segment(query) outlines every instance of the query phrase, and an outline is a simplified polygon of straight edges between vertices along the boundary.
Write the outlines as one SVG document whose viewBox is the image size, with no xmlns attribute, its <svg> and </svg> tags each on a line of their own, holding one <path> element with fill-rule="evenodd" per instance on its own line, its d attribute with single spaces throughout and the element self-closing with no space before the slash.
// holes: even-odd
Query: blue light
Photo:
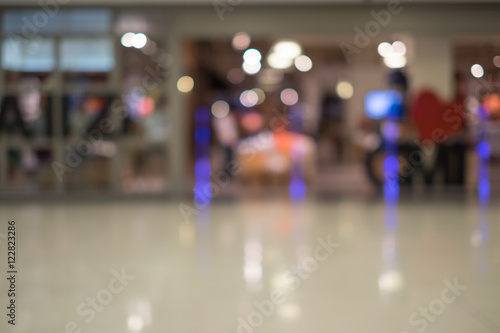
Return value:
<svg viewBox="0 0 500 333">
<path fill-rule="evenodd" d="M 211 167 L 210 160 L 208 159 L 200 159 L 196 161 L 194 169 L 195 169 L 195 173 L 196 179 L 208 179 L 210 175 Z"/>
<path fill-rule="evenodd" d="M 400 93 L 396 91 L 390 90 L 385 91 L 381 90 L 382 91 L 373 91 L 368 93 L 365 98 L 365 111 L 367 116 L 372 119 L 380 119 L 385 118 L 391 115 L 391 113 L 398 113 L 398 111 L 402 106 L 402 97 Z"/>
<path fill-rule="evenodd" d="M 194 191 L 194 201 L 198 209 L 204 209 L 208 206 L 209 206 L 212 200 L 211 201 L 212 198 L 211 193 L 207 193 L 207 189 L 208 191 L 211 187 L 209 186 L 211 185 L 209 180 L 199 180 L 195 182 Z"/>
<path fill-rule="evenodd" d="M 196 129 L 194 134 L 196 143 L 206 143 L 210 141 L 211 133 L 210 129 L 205 127 L 201 127 Z"/>
<path fill-rule="evenodd" d="M 211 111 L 209 107 L 203 107 L 203 106 L 197 108 L 194 113 L 195 120 L 200 123 L 207 122 L 210 120 Z"/>
<path fill-rule="evenodd" d="M 482 141 L 477 145 L 476 150 L 479 156 L 483 159 L 489 159 L 491 155 L 491 147 L 488 141 Z"/>
<path fill-rule="evenodd" d="M 479 198 L 481 203 L 486 203 L 489 201 L 490 195 L 490 183 L 489 179 L 481 179 L 479 183 Z"/>
<path fill-rule="evenodd" d="M 297 179 L 290 182 L 289 191 L 290 197 L 291 199 L 300 200 L 305 198 L 307 190 L 307 187 L 304 181 L 300 179 Z"/>
<path fill-rule="evenodd" d="M 398 159 L 394 156 L 388 156 L 385 160 L 383 165 L 385 178 L 384 185 L 384 192 L 385 198 L 387 202 L 395 202 L 399 197 L 399 185 L 398 181 L 399 171 L 399 163 Z"/>
<path fill-rule="evenodd" d="M 397 179 L 397 177 L 399 170 L 399 163 L 398 159 L 394 156 L 389 156 L 385 159 L 384 164 L 384 172 L 387 174 L 393 174 Z"/>
<path fill-rule="evenodd" d="M 385 139 L 391 142 L 396 142 L 399 136 L 399 127 L 398 123 L 394 122 L 388 122 L 383 128 L 383 134 Z"/>
</svg>

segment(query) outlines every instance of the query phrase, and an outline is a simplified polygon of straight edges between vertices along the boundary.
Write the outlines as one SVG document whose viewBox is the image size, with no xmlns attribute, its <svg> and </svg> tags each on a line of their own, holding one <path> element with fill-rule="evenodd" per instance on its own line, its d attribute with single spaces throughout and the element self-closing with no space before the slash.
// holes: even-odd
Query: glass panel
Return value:
<svg viewBox="0 0 500 333">
<path fill-rule="evenodd" d="M 61 10 L 57 8 L 53 8 L 45 7 L 44 10 L 37 9 L 23 10 L 9 10 L 5 12 L 3 19 L 3 31 L 12 34 L 19 34 L 18 38 L 29 40 L 39 34 L 84 33 L 105 33 L 111 31 L 112 15 L 112 11 L 107 9 L 81 9 Z"/>
<path fill-rule="evenodd" d="M 53 70 L 55 66 L 54 45 L 54 40 L 51 38 L 40 38 L 29 40 L 22 40 L 12 37 L 8 37 L 3 40 L 2 47 L 2 67 L 7 70 L 12 71 L 37 72 L 48 72 Z"/>
<path fill-rule="evenodd" d="M 60 48 L 61 62 L 60 67 L 62 71 L 81 72 L 106 72 L 111 70 L 114 65 L 114 61 L 113 42 L 112 38 L 102 37 L 104 38 L 63 38 L 61 41 Z"/>
</svg>

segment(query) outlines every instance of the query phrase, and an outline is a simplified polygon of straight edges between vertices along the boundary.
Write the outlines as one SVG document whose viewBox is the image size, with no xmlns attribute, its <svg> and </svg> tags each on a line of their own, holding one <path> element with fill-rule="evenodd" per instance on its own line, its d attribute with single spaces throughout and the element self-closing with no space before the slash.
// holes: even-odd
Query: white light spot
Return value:
<svg viewBox="0 0 500 333">
<path fill-rule="evenodd" d="M 403 42 L 399 41 L 395 41 L 392 45 L 392 52 L 397 55 L 402 56 L 406 55 L 407 50 L 406 46 Z"/>
<path fill-rule="evenodd" d="M 298 70 L 302 72 L 306 72 L 311 70 L 313 65 L 312 61 L 309 57 L 305 55 L 301 55 L 295 59 L 295 66 Z"/>
<path fill-rule="evenodd" d="M 189 92 L 193 89 L 194 85 L 194 80 L 189 76 L 183 76 L 178 80 L 177 85 L 178 90 L 185 93 Z"/>
<path fill-rule="evenodd" d="M 474 64 L 471 68 L 471 72 L 474 77 L 476 78 L 480 78 L 484 76 L 484 70 L 482 66 L 478 64 Z"/>
<path fill-rule="evenodd" d="M 135 34 L 131 32 L 128 32 L 124 34 L 121 39 L 121 44 L 125 47 L 131 47 L 133 46 L 132 41 L 135 35 Z"/>
<path fill-rule="evenodd" d="M 281 41 L 277 43 L 276 43 L 272 49 L 274 51 L 271 53 L 276 53 L 285 58 L 292 59 L 292 60 L 299 56 L 302 52 L 302 50 L 301 46 L 297 43 L 293 41 Z"/>
<path fill-rule="evenodd" d="M 255 106 L 258 102 L 259 98 L 256 92 L 255 92 L 251 90 L 246 90 L 242 92 L 240 96 L 240 101 L 242 105 L 249 108 Z"/>
<path fill-rule="evenodd" d="M 260 62 L 254 63 L 247 62 L 245 61 L 242 65 L 242 67 L 243 71 L 249 75 L 254 75 L 258 73 L 260 71 L 261 67 L 261 66 Z"/>
<path fill-rule="evenodd" d="M 379 276 L 378 280 L 379 290 L 382 292 L 393 292 L 398 291 L 401 287 L 403 283 L 403 280 L 401 274 L 397 271 L 389 271 Z"/>
<path fill-rule="evenodd" d="M 407 59 L 406 56 L 401 56 L 393 54 L 392 53 L 389 57 L 385 57 L 383 60 L 385 65 L 389 68 L 391 68 L 396 69 L 405 67 L 407 63 Z"/>
<path fill-rule="evenodd" d="M 354 89 L 351 83 L 346 81 L 341 81 L 337 83 L 336 89 L 337 95 L 342 99 L 351 99 L 354 93 Z"/>
<path fill-rule="evenodd" d="M 147 39 L 146 35 L 142 33 L 137 33 L 139 34 L 135 34 L 135 35 L 132 39 L 132 46 L 138 49 L 140 49 L 146 45 L 148 39 Z"/>
<path fill-rule="evenodd" d="M 140 332 L 142 329 L 144 325 L 144 323 L 141 317 L 137 315 L 131 315 L 133 316 L 129 316 L 127 320 L 127 326 L 130 331 L 135 332 Z"/>
<path fill-rule="evenodd" d="M 387 42 L 382 42 L 384 43 L 380 43 L 377 50 L 380 56 L 385 57 L 387 57 L 392 53 L 393 49 L 392 45 L 391 44 Z"/>
<path fill-rule="evenodd" d="M 232 45 L 234 49 L 241 50 L 247 49 L 251 42 L 251 38 L 248 34 L 244 32 L 240 32 L 240 33 L 235 34 L 232 40 Z"/>
<path fill-rule="evenodd" d="M 218 118 L 222 118 L 226 116 L 229 113 L 230 109 L 230 108 L 227 102 L 220 100 L 218 101 L 217 101 L 212 104 L 211 111 L 214 116 Z"/>
<path fill-rule="evenodd" d="M 281 100 L 283 103 L 284 104 L 290 106 L 294 105 L 298 102 L 298 98 L 299 98 L 297 93 L 294 89 L 288 88 L 282 91 L 280 95 Z"/>
<path fill-rule="evenodd" d="M 268 55 L 267 60 L 269 66 L 275 69 L 286 69 L 290 67 L 293 63 L 293 60 L 289 58 L 283 56 L 277 53 L 272 53 Z"/>
<path fill-rule="evenodd" d="M 260 52 L 256 49 L 249 49 L 243 54 L 243 58 L 245 62 L 252 64 L 260 63 L 260 61 L 262 57 Z"/>
</svg>

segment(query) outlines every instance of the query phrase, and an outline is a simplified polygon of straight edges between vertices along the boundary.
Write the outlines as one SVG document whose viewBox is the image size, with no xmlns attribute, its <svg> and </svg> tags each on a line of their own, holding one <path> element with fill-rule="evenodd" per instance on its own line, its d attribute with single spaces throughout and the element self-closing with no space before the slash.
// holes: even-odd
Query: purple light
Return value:
<svg viewBox="0 0 500 333">
<path fill-rule="evenodd" d="M 307 190 L 307 187 L 304 181 L 300 179 L 295 179 L 297 180 L 293 180 L 290 184 L 289 189 L 290 198 L 296 200 L 300 200 L 305 198 Z"/>
<path fill-rule="evenodd" d="M 399 128 L 398 123 L 394 122 L 388 122 L 383 128 L 383 134 L 385 139 L 391 142 L 393 142 L 397 140 L 399 136 Z"/>
<path fill-rule="evenodd" d="M 481 203 L 486 203 L 489 201 L 490 195 L 490 181 L 487 179 L 482 179 L 479 183 L 479 198 Z"/>
<path fill-rule="evenodd" d="M 399 163 L 398 159 L 394 156 L 388 156 L 384 162 L 384 173 L 385 177 L 384 186 L 384 192 L 385 198 L 387 202 L 393 202 L 398 200 L 399 194 L 399 185 L 398 181 L 399 171 Z"/>
<path fill-rule="evenodd" d="M 210 175 L 211 167 L 210 161 L 207 159 L 200 159 L 196 161 L 195 166 L 195 173 L 196 179 L 208 179 Z"/>
<path fill-rule="evenodd" d="M 198 107 L 195 111 L 195 120 L 200 123 L 207 122 L 210 120 L 211 111 L 209 107 Z"/>
</svg>

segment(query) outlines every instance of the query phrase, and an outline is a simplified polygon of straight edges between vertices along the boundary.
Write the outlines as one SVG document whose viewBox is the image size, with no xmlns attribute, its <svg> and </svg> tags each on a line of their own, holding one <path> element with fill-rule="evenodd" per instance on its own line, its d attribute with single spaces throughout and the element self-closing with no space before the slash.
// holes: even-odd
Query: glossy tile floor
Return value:
<svg viewBox="0 0 500 333">
<path fill-rule="evenodd" d="M 139 202 L 76 204 L 9 204 L 0 207 L 1 259 L 2 274 L 0 297 L 2 311 L 0 332 L 52 333 L 61 332 L 113 333 L 118 332 L 242 333 L 315 332 L 395 332 L 500 332 L 500 205 L 493 203 L 484 208 L 471 199 L 452 202 L 408 202 L 387 206 L 383 201 L 369 202 L 345 199 L 294 203 L 284 200 L 240 201 L 216 203 L 195 215 L 190 215 L 190 202 L 182 207 L 190 219 L 184 219 L 177 203 Z M 6 238 L 8 218 L 17 221 L 17 318 L 15 327 L 7 324 Z"/>
</svg>

